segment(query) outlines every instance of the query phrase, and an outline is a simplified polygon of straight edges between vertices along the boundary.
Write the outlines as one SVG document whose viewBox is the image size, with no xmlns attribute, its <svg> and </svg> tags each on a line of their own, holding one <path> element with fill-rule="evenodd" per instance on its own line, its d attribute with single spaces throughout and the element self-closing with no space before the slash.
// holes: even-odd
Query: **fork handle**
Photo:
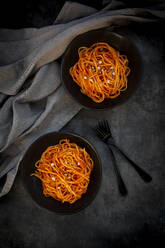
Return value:
<svg viewBox="0 0 165 248">
<path fill-rule="evenodd" d="M 118 186 L 119 191 L 122 196 L 126 196 L 128 193 L 127 189 L 124 182 L 122 178 L 118 167 L 116 161 L 116 157 L 115 159 L 114 153 L 110 146 L 108 145 L 110 152 L 111 153 L 114 167 L 114 170 L 116 175 Z"/>
<path fill-rule="evenodd" d="M 129 162 L 139 175 L 143 180 L 144 182 L 148 183 L 152 181 L 152 177 L 144 170 L 136 164 L 135 163 L 135 162 L 130 159 L 122 150 L 115 145 L 114 141 L 109 139 L 108 141 L 108 145 L 111 146 L 113 146 L 128 162 L 129 160 Z"/>
</svg>

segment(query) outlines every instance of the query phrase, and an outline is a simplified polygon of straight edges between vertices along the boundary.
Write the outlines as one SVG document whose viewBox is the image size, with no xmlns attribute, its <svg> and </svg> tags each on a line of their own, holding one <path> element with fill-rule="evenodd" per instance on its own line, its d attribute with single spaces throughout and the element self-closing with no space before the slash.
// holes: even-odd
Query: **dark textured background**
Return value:
<svg viewBox="0 0 165 248">
<path fill-rule="evenodd" d="M 136 43 L 143 58 L 143 77 L 140 86 L 132 97 L 126 102 L 121 105 L 107 111 L 82 110 L 65 126 L 63 130 L 79 134 L 86 138 L 95 146 L 101 157 L 103 166 L 103 179 L 101 188 L 96 198 L 91 205 L 81 212 L 71 216 L 60 216 L 41 208 L 34 203 L 28 194 L 24 189 L 20 171 L 17 176 L 14 184 L 9 194 L 0 199 L 0 248 L 28 248 L 32 247 L 39 248 L 63 248 L 67 247 L 72 248 L 118 248 L 165 247 L 165 169 L 164 143 L 165 139 L 164 127 L 165 125 L 164 93 L 165 85 L 165 40 L 162 33 L 164 23 L 159 30 L 160 25 L 153 25 L 148 26 L 131 26 L 127 29 L 118 31 L 123 32 L 127 35 Z M 118 156 L 118 162 L 122 174 L 128 188 L 129 193 L 126 198 L 121 197 L 118 192 L 110 155 L 107 148 L 95 135 L 92 129 L 98 119 L 106 117 L 111 122 L 112 132 L 115 139 L 118 144 L 134 161 L 150 172 L 153 177 L 153 181 L 149 184 L 145 184 L 137 175 L 135 171 L 124 161 Z M 15 8 L 11 16 L 11 21 L 7 22 L 7 17 L 1 21 L 1 27 L 16 28 L 35 26 L 38 27 L 51 24 L 65 1 L 50 1 L 27 1 L 25 5 L 21 4 L 22 11 Z M 96 5 L 93 1 L 85 1 L 92 6 Z M 97 8 L 101 8 L 101 1 L 97 1 Z M 143 5 L 147 5 L 154 1 L 146 1 Z M 14 18 L 17 12 L 19 18 Z M 140 6 L 141 1 L 137 2 Z"/>
</svg>

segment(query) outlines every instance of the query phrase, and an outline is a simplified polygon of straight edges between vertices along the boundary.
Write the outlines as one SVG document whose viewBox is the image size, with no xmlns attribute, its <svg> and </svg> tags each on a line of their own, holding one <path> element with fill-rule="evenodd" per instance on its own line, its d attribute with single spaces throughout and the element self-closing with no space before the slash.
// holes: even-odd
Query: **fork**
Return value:
<svg viewBox="0 0 165 248">
<path fill-rule="evenodd" d="M 108 123 L 105 122 L 99 122 L 98 126 L 95 127 L 95 131 L 96 131 L 98 135 L 102 140 L 104 142 L 107 144 L 111 154 L 114 168 L 114 170 L 117 180 L 118 185 L 118 189 L 120 193 L 122 196 L 126 196 L 128 193 L 126 186 L 123 180 L 119 169 L 117 165 L 115 156 L 113 151 L 108 143 L 108 141 L 111 136 L 110 128 L 109 130 L 108 128 L 108 132 L 105 132 L 104 128 L 105 129 L 104 125 Z"/>
<path fill-rule="evenodd" d="M 104 142 L 107 144 L 111 152 L 111 154 L 113 154 L 113 150 L 117 151 L 121 155 L 126 159 L 129 163 L 136 171 L 143 180 L 143 181 L 147 183 L 151 182 L 152 178 L 147 172 L 140 167 L 133 161 L 116 145 L 114 140 L 112 136 L 109 124 L 107 120 L 102 120 L 104 121 L 99 121 L 97 127 L 96 125 L 95 129 L 98 135 L 102 140 Z M 115 166 L 116 168 L 116 165 Z"/>
</svg>

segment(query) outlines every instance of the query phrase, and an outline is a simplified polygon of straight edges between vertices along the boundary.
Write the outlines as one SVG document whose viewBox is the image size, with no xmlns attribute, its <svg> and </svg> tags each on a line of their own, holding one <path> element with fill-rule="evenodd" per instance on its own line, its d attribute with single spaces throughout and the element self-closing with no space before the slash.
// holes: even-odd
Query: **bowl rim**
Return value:
<svg viewBox="0 0 165 248">
<path fill-rule="evenodd" d="M 134 47 L 138 54 L 140 63 L 140 73 L 138 81 L 138 85 L 140 85 L 141 80 L 142 82 L 143 70 L 143 63 L 142 56 L 139 49 L 136 44 L 132 41 L 132 39 L 127 36 L 127 34 L 120 33 L 119 31 L 112 31 L 107 28 L 108 27 L 103 27 L 105 28 L 93 29 L 88 31 L 80 34 L 74 37 L 70 42 L 66 48 L 62 56 L 60 72 L 60 79 L 64 88 L 68 94 L 72 97 L 73 100 L 83 108 L 87 110 L 103 111 L 108 110 L 115 107 L 116 106 L 120 105 L 128 100 L 132 95 L 133 94 L 128 95 L 127 98 L 111 106 L 98 108 L 90 107 L 85 105 L 78 100 L 77 99 L 70 91 L 67 87 L 63 79 L 63 67 L 65 59 L 66 54 L 67 52 L 75 41 L 78 38 L 89 33 L 104 32 L 106 32 L 114 35 L 120 37 L 124 38 L 126 40 Z M 135 93 L 138 87 L 139 86 L 135 87 L 134 91 Z"/>
<path fill-rule="evenodd" d="M 24 187 L 26 191 L 29 195 L 35 204 L 40 207 L 47 210 L 52 212 L 58 215 L 70 215 L 75 214 L 79 212 L 87 207 L 93 202 L 100 190 L 102 182 L 102 164 L 101 159 L 99 154 L 95 148 L 93 144 L 92 144 L 85 138 L 77 134 L 70 132 L 52 131 L 44 134 L 35 139 L 28 147 L 25 152 L 20 162 L 20 166 L 19 167 L 21 171 L 21 177 L 23 184 Z M 78 138 L 85 143 L 95 152 L 98 163 L 99 173 L 99 177 L 98 184 L 96 190 L 91 198 L 89 198 L 89 199 L 86 204 L 85 204 L 81 207 L 74 210 L 68 211 L 59 212 L 61 211 L 55 211 L 51 209 L 39 204 L 36 200 L 34 196 L 31 192 L 28 187 L 28 182 L 27 184 L 26 180 L 23 180 L 26 173 L 25 174 L 24 164 L 24 160 L 26 156 L 32 147 L 33 145 L 37 144 L 37 142 L 48 135 L 52 135 L 50 134 L 55 134 L 70 135 L 76 138 Z"/>
</svg>

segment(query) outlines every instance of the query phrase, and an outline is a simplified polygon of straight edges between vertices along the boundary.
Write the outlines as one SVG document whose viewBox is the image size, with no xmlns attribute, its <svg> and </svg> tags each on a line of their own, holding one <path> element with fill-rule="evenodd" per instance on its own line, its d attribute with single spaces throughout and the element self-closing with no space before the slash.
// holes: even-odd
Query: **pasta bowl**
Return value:
<svg viewBox="0 0 165 248">
<path fill-rule="evenodd" d="M 72 214 L 77 212 L 83 209 L 89 205 L 94 199 L 100 187 L 102 175 L 102 168 L 99 156 L 94 147 L 85 139 L 77 135 L 69 133 L 54 132 L 48 133 L 44 135 L 39 138 L 33 143 L 31 145 L 26 152 L 21 162 L 20 167 L 22 173 L 22 177 L 24 185 L 26 189 L 29 193 L 32 198 L 36 203 L 42 207 L 54 212 L 58 214 Z M 57 200 L 52 197 L 44 197 L 43 190 L 41 180 L 34 176 L 32 176 L 36 169 L 35 164 L 41 157 L 42 153 L 48 148 L 46 147 L 52 146 L 58 144 L 61 139 L 69 139 L 71 143 L 76 143 L 79 147 L 84 148 L 88 153 L 92 159 L 94 164 L 93 169 L 90 176 L 90 180 L 87 189 L 86 193 L 82 194 L 81 198 L 73 203 L 65 202 L 63 203 Z"/>
<path fill-rule="evenodd" d="M 93 30 L 82 34 L 74 38 L 68 46 L 63 56 L 61 67 L 61 80 L 69 94 L 73 97 L 75 101 L 76 101 L 85 108 L 100 109 L 105 109 L 113 107 L 120 103 L 122 103 L 130 97 L 134 92 L 138 86 L 141 77 L 142 67 L 141 56 L 135 44 L 131 40 L 124 36 L 118 33 L 111 32 L 106 29 L 101 29 L 97 30 Z M 121 91 L 120 95 L 115 98 L 106 98 L 100 103 L 94 101 L 89 97 L 81 92 L 81 89 L 79 85 L 75 83 L 70 73 L 70 68 L 74 66 L 79 59 L 78 50 L 81 47 L 89 47 L 98 42 L 105 42 L 109 45 L 115 49 L 120 52 L 121 55 L 126 55 L 128 59 L 129 64 L 128 65 L 130 69 L 130 73 L 128 77 L 128 82 L 126 91 Z"/>
</svg>

